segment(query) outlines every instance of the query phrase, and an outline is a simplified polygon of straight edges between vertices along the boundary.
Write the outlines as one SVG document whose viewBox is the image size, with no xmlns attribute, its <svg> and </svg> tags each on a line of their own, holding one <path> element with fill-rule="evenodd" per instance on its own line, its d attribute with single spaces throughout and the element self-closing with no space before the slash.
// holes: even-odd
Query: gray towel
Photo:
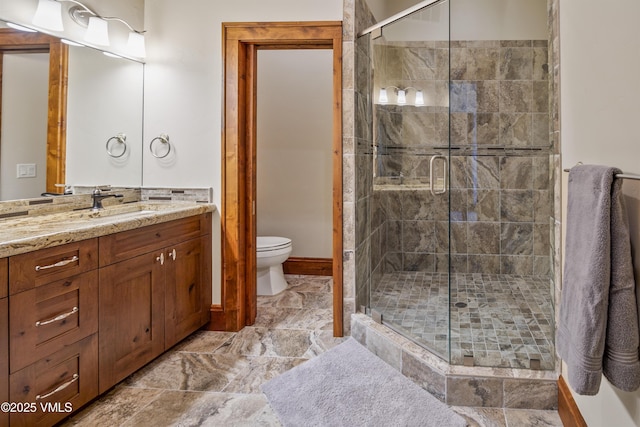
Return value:
<svg viewBox="0 0 640 427">
<path fill-rule="evenodd" d="M 637 305 L 631 253 L 629 230 L 624 203 L 621 192 L 621 181 L 614 178 L 620 170 L 604 166 L 580 165 L 571 169 L 569 176 L 568 205 L 566 225 L 565 260 L 559 322 L 556 343 L 558 354 L 569 365 L 568 382 L 578 394 L 593 395 L 598 393 L 604 366 L 604 374 L 614 386 L 626 391 L 632 391 L 640 388 L 640 361 L 638 355 L 639 338 Z"/>
<path fill-rule="evenodd" d="M 638 321 L 636 286 L 634 276 L 628 218 L 622 193 L 622 180 L 616 179 L 613 184 L 611 212 L 611 279 L 609 293 L 609 310 L 607 324 L 603 370 L 605 377 L 615 386 L 624 391 L 634 391 L 640 388 L 640 362 L 639 353 L 640 335 Z"/>
</svg>

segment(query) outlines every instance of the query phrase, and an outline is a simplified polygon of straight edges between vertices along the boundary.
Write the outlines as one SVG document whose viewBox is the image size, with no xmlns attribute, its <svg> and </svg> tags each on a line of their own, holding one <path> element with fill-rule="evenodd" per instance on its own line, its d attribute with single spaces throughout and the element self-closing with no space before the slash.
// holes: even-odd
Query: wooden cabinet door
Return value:
<svg viewBox="0 0 640 427">
<path fill-rule="evenodd" d="M 9 401 L 8 380 L 9 369 L 8 362 L 8 298 L 1 298 L 0 301 L 0 403 Z M 0 411 L 0 426 L 7 426 L 9 422 L 9 414 L 5 412 Z"/>
<path fill-rule="evenodd" d="M 168 259 L 165 265 L 166 269 L 166 300 L 165 347 L 169 348 L 208 322 L 210 314 L 211 296 L 211 240 L 209 235 L 185 242 L 166 249 Z"/>
<path fill-rule="evenodd" d="M 165 255 L 159 251 L 138 256 L 129 260 L 117 263 L 99 270 L 99 388 L 102 393 L 159 355 L 164 351 L 164 273 Z"/>
</svg>

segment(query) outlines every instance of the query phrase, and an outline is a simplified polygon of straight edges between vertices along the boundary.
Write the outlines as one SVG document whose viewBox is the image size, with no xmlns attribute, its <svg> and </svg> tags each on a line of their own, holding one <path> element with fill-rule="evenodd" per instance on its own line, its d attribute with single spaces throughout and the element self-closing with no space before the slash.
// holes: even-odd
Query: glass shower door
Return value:
<svg viewBox="0 0 640 427">
<path fill-rule="evenodd" d="M 356 45 L 357 82 L 367 82 L 356 91 L 357 118 L 356 153 L 356 275 L 358 298 L 362 294 L 373 317 L 452 364 L 513 368 L 553 369 L 553 246 L 553 177 L 550 172 L 554 154 L 549 129 L 549 106 L 550 100 L 546 0 L 490 2 L 484 1 L 447 0 L 426 6 L 359 38 Z"/>
<path fill-rule="evenodd" d="M 385 26 L 379 34 L 370 34 L 369 48 L 372 74 L 369 89 L 373 107 L 371 113 L 373 151 L 370 155 L 373 179 L 369 196 L 365 195 L 358 202 L 368 206 L 369 218 L 366 231 L 362 235 L 362 244 L 370 248 L 370 308 L 373 317 L 449 361 L 449 110 L 449 3 L 445 1 L 423 9 Z"/>
<path fill-rule="evenodd" d="M 553 318 L 550 232 L 552 225 L 551 199 L 553 187 L 549 172 L 550 157 L 553 153 L 549 133 L 549 78 L 546 0 L 502 2 L 450 0 L 451 12 L 450 88 L 451 144 L 450 169 L 451 302 L 451 364 L 514 368 L 553 369 Z"/>
</svg>

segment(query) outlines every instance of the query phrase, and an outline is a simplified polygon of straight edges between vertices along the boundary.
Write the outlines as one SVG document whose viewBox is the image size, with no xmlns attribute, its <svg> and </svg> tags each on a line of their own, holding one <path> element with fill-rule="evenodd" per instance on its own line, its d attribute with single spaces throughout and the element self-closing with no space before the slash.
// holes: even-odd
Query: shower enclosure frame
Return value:
<svg viewBox="0 0 640 427">
<path fill-rule="evenodd" d="M 388 25 L 396 22 L 414 13 L 422 10 L 428 7 L 434 6 L 445 1 L 446 0 L 426 0 L 404 11 L 374 25 L 359 33 L 358 32 L 358 37 L 370 34 L 372 39 L 374 39 L 382 35 L 382 29 Z M 552 281 L 551 286 L 548 290 L 553 297 L 553 283 L 555 278 L 553 268 L 556 267 L 555 258 L 552 253 L 549 257 L 548 262 L 553 265 L 547 274 Z M 382 314 L 375 311 L 375 309 L 372 309 L 370 301 L 367 305 L 367 309 L 374 319 L 383 322 Z M 386 324 L 388 326 L 404 335 L 406 337 L 415 341 L 411 336 L 404 333 L 401 329 L 392 324 Z M 451 217 L 449 220 L 449 239 L 447 243 L 449 246 L 449 259 L 451 259 Z M 448 340 L 449 348 L 445 356 L 440 356 L 450 362 L 451 354 L 450 348 L 451 342 L 450 336 Z M 449 142 L 449 147 L 446 154 L 448 164 L 452 161 L 451 152 L 451 139 Z M 531 369 L 539 369 L 539 365 L 537 365 L 538 360 L 531 360 Z M 451 335 L 451 311 L 449 311 L 449 323 L 447 329 L 447 334 Z M 549 148 L 548 154 L 553 154 L 553 141 L 549 139 Z M 448 265 L 449 273 L 449 291 L 451 284 L 451 273 L 452 275 L 451 264 Z M 450 73 L 449 78 L 449 90 L 451 90 L 453 81 Z M 432 178 L 429 183 L 431 187 L 431 191 L 433 194 L 433 180 Z M 551 180 L 550 185 L 551 194 L 553 194 L 553 183 Z M 374 156 L 375 158 L 377 145 L 374 141 Z M 556 210 L 554 209 L 550 216 L 557 216 Z M 549 81 L 553 78 L 552 74 L 549 72 L 548 77 Z M 505 161 L 511 161 L 508 157 L 509 155 L 505 154 Z M 435 159 L 442 156 L 434 156 L 432 159 L 432 164 Z M 552 223 L 551 228 L 552 233 L 547 234 L 553 234 L 554 229 Z M 429 171 L 433 178 L 433 168 Z M 451 115 L 452 110 L 450 104 L 449 115 Z M 400 180 L 403 180 L 402 174 L 400 174 Z M 554 369 L 549 366 L 544 369 Z M 372 81 L 371 85 L 372 89 L 374 85 Z M 451 165 L 451 169 L 455 167 L 455 165 Z M 376 214 L 372 213 L 370 214 L 373 216 Z M 552 92 L 549 96 L 553 96 Z M 549 111 L 546 115 L 550 115 Z M 543 155 L 547 155 L 546 151 Z M 514 164 L 518 162 L 510 162 Z M 553 168 L 553 164 L 549 167 Z M 549 238 L 553 241 L 553 237 Z M 553 245 L 551 241 L 549 245 Z M 375 249 L 371 249 L 372 253 Z M 467 361 L 465 358 L 465 365 Z M 373 106 L 373 100 L 371 102 Z M 374 94 L 371 95 L 373 98 Z M 451 68 L 449 72 L 451 73 Z"/>
</svg>

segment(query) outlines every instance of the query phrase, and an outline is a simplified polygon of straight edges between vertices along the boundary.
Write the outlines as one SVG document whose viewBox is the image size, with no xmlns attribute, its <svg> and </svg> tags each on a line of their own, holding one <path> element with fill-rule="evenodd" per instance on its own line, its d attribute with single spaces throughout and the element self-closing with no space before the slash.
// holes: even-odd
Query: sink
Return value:
<svg viewBox="0 0 640 427">
<path fill-rule="evenodd" d="M 140 209 L 142 210 L 137 210 L 129 212 L 107 212 L 103 213 L 101 210 L 97 212 L 98 215 L 93 215 L 95 212 L 92 213 L 93 216 L 89 216 L 92 218 L 107 218 L 120 219 L 133 217 L 148 214 L 154 214 L 158 212 L 154 210 Z"/>
<path fill-rule="evenodd" d="M 155 209 L 151 209 L 148 205 L 130 204 L 132 205 L 127 205 L 108 207 L 95 211 L 90 209 L 86 209 L 74 212 L 69 215 L 69 218 L 81 220 L 96 220 L 105 219 L 114 220 L 127 219 L 152 214 L 156 214 L 162 210 L 160 206 Z"/>
</svg>

